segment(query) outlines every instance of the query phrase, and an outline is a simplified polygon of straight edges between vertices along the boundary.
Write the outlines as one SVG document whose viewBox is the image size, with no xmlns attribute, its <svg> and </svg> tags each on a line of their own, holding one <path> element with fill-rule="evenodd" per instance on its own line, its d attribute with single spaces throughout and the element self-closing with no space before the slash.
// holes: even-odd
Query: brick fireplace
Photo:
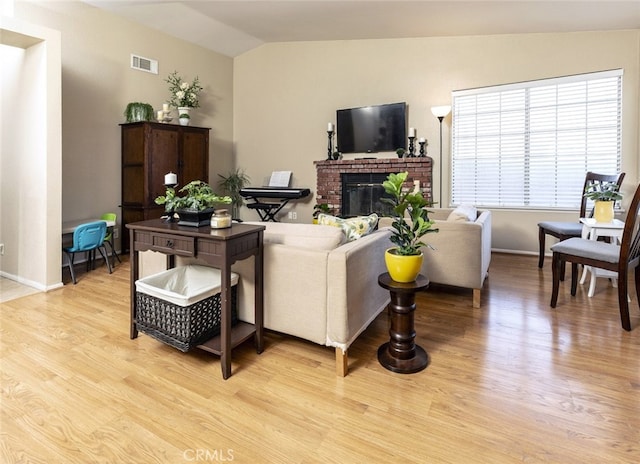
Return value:
<svg viewBox="0 0 640 464">
<path fill-rule="evenodd" d="M 342 174 L 359 173 L 380 173 L 387 174 L 408 171 L 409 175 L 405 187 L 409 189 L 414 189 L 414 181 L 419 181 L 420 189 L 427 200 L 432 200 L 432 160 L 429 156 L 420 158 L 389 158 L 315 161 L 317 175 L 316 198 L 317 203 L 327 203 L 336 216 L 342 214 Z"/>
</svg>

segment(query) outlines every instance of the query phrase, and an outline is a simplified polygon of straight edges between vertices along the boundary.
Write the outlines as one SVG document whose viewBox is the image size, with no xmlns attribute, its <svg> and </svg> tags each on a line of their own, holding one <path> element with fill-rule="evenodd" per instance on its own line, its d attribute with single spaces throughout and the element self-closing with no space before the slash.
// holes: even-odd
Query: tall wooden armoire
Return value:
<svg viewBox="0 0 640 464">
<path fill-rule="evenodd" d="M 121 123 L 122 151 L 122 194 L 121 247 L 123 252 L 129 249 L 129 234 L 126 228 L 127 223 L 156 218 L 163 215 L 165 208 L 154 203 L 155 198 L 165 193 L 164 176 L 170 172 L 176 173 L 178 178 L 178 189 L 194 180 L 208 181 L 209 149 L 209 128 L 186 126 L 152 122 Z"/>
</svg>

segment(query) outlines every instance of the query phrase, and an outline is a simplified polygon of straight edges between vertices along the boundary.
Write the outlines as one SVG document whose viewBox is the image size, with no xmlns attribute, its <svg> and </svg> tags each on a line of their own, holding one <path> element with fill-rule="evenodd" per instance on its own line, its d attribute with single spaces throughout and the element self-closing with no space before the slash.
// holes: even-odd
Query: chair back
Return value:
<svg viewBox="0 0 640 464">
<path fill-rule="evenodd" d="M 103 220 L 108 221 L 112 221 L 116 222 L 117 216 L 115 213 L 106 213 L 102 215 L 100 219 Z"/>
<path fill-rule="evenodd" d="M 118 216 L 114 213 L 106 213 L 101 216 L 101 220 L 117 222 L 116 221 Z M 109 228 L 105 236 L 105 240 L 109 241 L 111 240 L 112 232 L 112 228 Z"/>
<path fill-rule="evenodd" d="M 625 176 L 624 172 L 618 173 L 620 174 L 610 175 L 600 174 L 592 172 L 587 172 L 583 189 L 583 195 L 581 199 L 580 216 L 582 218 L 587 217 L 586 211 L 587 203 L 587 199 L 584 195 L 590 188 L 593 185 L 598 185 L 596 184 L 615 182 L 619 190 Z M 592 210 L 588 217 L 593 217 L 593 212 Z"/>
<path fill-rule="evenodd" d="M 622 239 L 620 252 L 619 263 L 619 268 L 634 267 L 640 262 L 640 225 L 639 221 L 640 203 L 640 183 L 637 187 L 626 217 L 625 222 Z"/>
<path fill-rule="evenodd" d="M 73 246 L 68 250 L 72 252 L 78 252 L 92 250 L 102 245 L 106 234 L 106 221 L 97 221 L 95 222 L 81 224 L 75 229 L 73 237 Z"/>
</svg>

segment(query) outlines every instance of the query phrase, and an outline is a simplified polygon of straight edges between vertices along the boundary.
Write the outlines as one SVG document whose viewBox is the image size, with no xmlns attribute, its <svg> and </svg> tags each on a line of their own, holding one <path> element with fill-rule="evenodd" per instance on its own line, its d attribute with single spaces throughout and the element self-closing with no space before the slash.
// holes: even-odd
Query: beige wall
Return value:
<svg viewBox="0 0 640 464">
<path fill-rule="evenodd" d="M 451 103 L 451 91 L 455 90 L 617 68 L 624 68 L 623 113 L 623 169 L 627 172 L 625 192 L 629 193 L 639 180 L 638 157 L 639 131 L 638 127 L 640 30 L 632 31 L 555 34 L 533 34 L 467 37 L 289 43 L 267 44 L 236 58 L 234 68 L 234 126 L 238 165 L 245 168 L 255 184 L 259 184 L 274 170 L 294 170 L 293 185 L 315 188 L 315 172 L 313 161 L 326 158 L 326 128 L 329 121 L 335 122 L 335 110 L 341 108 L 405 101 L 409 104 L 409 125 L 429 140 L 428 153 L 437 160 L 439 156 L 438 120 L 431 114 L 429 107 Z M 537 251 L 537 222 L 542 219 L 569 220 L 574 214 L 494 210 L 493 248 L 531 252 Z M 451 115 L 444 120 L 443 133 L 444 170 L 443 197 L 447 201 Z M 314 199 L 291 204 L 290 210 L 297 210 L 298 222 L 310 221 Z M 246 219 L 255 219 L 255 212 L 244 210 L 241 214 Z M 440 188 L 436 177 L 433 189 Z"/>
<path fill-rule="evenodd" d="M 0 241 L 4 246 L 4 254 L 0 256 L 0 274 L 44 291 L 60 285 L 60 261 L 61 119 L 60 115 L 61 97 L 60 71 L 61 67 L 61 39 L 58 31 L 29 24 L 7 17 L 0 17 L 1 106 L 0 111 Z"/>
<path fill-rule="evenodd" d="M 168 85 L 164 79 L 174 70 L 188 80 L 198 76 L 204 88 L 201 100 L 201 108 L 195 109 L 192 121 L 194 125 L 212 128 L 210 135 L 210 180 L 215 184 L 219 173 L 225 173 L 233 167 L 233 128 L 232 113 L 233 59 L 126 20 L 81 2 L 53 2 L 38 6 L 28 2 L 15 2 L 15 16 L 25 21 L 59 30 L 62 40 L 62 221 L 98 216 L 106 212 L 120 213 L 120 123 L 124 122 L 123 110 L 130 101 L 148 102 L 157 110 L 169 96 Z M 132 70 L 129 65 L 131 53 L 159 60 L 159 75 Z"/>
</svg>

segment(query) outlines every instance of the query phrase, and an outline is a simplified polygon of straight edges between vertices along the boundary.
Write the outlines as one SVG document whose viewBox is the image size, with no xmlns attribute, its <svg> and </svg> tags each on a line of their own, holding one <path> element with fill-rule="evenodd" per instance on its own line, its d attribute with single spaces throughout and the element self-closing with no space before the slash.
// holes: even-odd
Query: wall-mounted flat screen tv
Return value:
<svg viewBox="0 0 640 464">
<path fill-rule="evenodd" d="M 399 148 L 406 148 L 407 135 L 406 130 L 407 108 L 406 103 L 397 103 L 337 110 L 337 148 L 342 153 L 372 153 L 388 151 L 394 151 Z"/>
</svg>

